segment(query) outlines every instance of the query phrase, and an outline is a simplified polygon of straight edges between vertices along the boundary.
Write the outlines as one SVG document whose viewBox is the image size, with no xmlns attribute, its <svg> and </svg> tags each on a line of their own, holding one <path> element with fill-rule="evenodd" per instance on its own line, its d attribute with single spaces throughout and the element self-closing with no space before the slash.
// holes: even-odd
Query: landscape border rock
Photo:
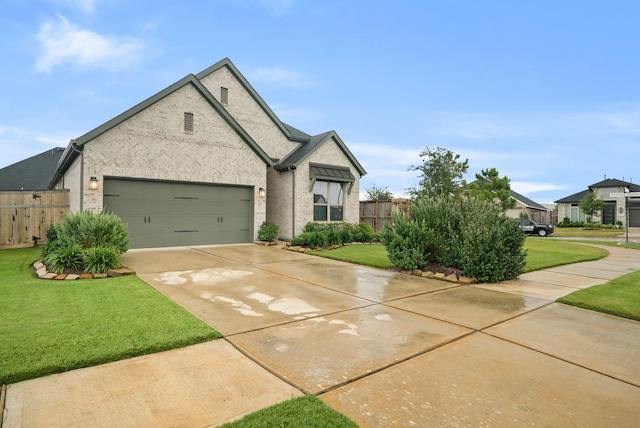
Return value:
<svg viewBox="0 0 640 428">
<path fill-rule="evenodd" d="M 41 261 L 36 261 L 32 266 L 35 274 L 39 279 L 60 280 L 97 279 L 111 277 L 115 277 L 127 275 L 136 275 L 135 271 L 127 266 L 123 266 L 118 269 L 111 269 L 107 272 L 103 273 L 93 273 L 64 274 L 66 273 L 59 274 L 48 271 L 46 265 Z"/>
</svg>

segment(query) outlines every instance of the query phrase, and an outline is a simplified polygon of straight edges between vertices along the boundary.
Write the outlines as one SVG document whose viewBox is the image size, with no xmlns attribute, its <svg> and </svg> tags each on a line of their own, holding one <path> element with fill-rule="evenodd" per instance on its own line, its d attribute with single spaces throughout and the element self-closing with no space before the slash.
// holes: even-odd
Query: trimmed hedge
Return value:
<svg viewBox="0 0 640 428">
<path fill-rule="evenodd" d="M 467 276 L 474 277 L 483 282 L 494 282 L 516 278 L 524 269 L 526 252 L 522 249 L 525 237 L 514 220 L 507 217 L 498 205 L 488 201 L 465 197 L 457 198 L 442 197 L 434 199 L 414 201 L 410 206 L 408 216 L 398 212 L 392 213 L 393 226 L 387 226 L 379 235 L 380 240 L 386 247 L 390 261 L 399 268 L 409 270 L 421 268 L 428 263 L 435 263 L 443 266 L 460 270 Z"/>
<path fill-rule="evenodd" d="M 375 239 L 375 234 L 371 226 L 365 223 L 352 224 L 344 222 L 338 223 L 324 223 L 310 222 L 305 225 L 302 234 L 293 237 L 289 244 L 293 246 L 301 246 L 313 248 L 324 248 L 334 245 L 341 245 L 352 242 L 373 242 Z"/>
</svg>

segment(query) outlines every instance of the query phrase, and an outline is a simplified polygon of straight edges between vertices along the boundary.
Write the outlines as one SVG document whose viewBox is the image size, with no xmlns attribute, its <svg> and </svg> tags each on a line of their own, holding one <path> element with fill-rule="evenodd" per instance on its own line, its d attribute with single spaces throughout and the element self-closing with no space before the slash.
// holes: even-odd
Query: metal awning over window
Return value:
<svg viewBox="0 0 640 428">
<path fill-rule="evenodd" d="M 310 179 L 311 181 L 310 185 L 312 190 L 316 180 L 344 183 L 350 183 L 348 191 L 350 195 L 355 178 L 348 167 L 313 163 L 310 163 Z"/>
</svg>

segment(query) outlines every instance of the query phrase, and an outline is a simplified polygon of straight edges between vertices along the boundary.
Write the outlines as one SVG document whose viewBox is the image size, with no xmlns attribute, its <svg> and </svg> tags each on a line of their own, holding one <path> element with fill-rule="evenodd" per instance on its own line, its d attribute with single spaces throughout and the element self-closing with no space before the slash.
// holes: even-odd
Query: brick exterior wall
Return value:
<svg viewBox="0 0 640 428">
<path fill-rule="evenodd" d="M 228 103 L 225 107 L 234 118 L 262 148 L 272 159 L 281 159 L 298 147 L 301 143 L 290 141 L 280 130 L 248 92 L 244 88 L 227 67 L 222 67 L 200 80 L 216 99 L 220 101 L 220 87 L 228 88 Z"/>
<path fill-rule="evenodd" d="M 84 145 L 84 183 L 79 183 L 80 178 L 73 167 L 65 175 L 65 187 L 72 190 L 71 211 L 77 210 L 75 192 L 82 187 L 83 193 L 83 209 L 98 212 L 103 208 L 103 185 L 105 176 L 168 180 L 252 186 L 256 189 L 254 213 L 254 234 L 266 217 L 266 201 L 258 197 L 257 188 L 266 187 L 266 165 L 237 134 L 210 106 L 192 86 L 187 85 Z M 194 132 L 184 132 L 184 112 L 194 113 Z M 91 176 L 96 176 L 101 184 L 98 190 L 88 190 L 88 183 Z"/>
</svg>

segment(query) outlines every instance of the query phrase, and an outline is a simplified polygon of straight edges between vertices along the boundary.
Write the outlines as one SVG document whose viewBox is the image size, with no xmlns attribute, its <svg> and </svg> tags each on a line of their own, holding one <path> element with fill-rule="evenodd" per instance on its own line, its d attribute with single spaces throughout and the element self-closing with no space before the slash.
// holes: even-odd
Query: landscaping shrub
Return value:
<svg viewBox="0 0 640 428">
<path fill-rule="evenodd" d="M 340 245 L 352 242 L 371 242 L 375 240 L 375 234 L 372 228 L 368 225 L 364 223 L 352 224 L 345 222 L 332 222 L 328 223 L 308 222 L 303 229 L 303 233 L 292 238 L 290 244 L 294 246 L 304 246 L 316 248 L 323 248 L 332 245 Z"/>
<path fill-rule="evenodd" d="M 418 200 L 411 204 L 408 217 L 398 212 L 392 213 L 393 226 L 386 226 L 379 236 L 381 241 L 386 247 L 390 261 L 400 268 L 410 270 L 423 267 L 427 263 L 434 263 L 460 270 L 466 275 L 475 277 L 479 280 L 492 282 L 516 278 L 523 270 L 525 262 L 525 253 L 522 249 L 525 239 L 516 222 L 505 216 L 499 206 L 491 202 L 467 197 L 454 198 L 442 197 L 426 200 Z"/>
<path fill-rule="evenodd" d="M 84 264 L 84 259 L 83 248 L 77 243 L 64 239 L 60 239 L 53 241 L 52 247 L 43 258 L 43 260 L 50 270 L 56 273 L 61 273 L 67 269 L 76 271 L 81 270 Z"/>
<path fill-rule="evenodd" d="M 277 225 L 271 222 L 264 221 L 260 227 L 258 233 L 258 240 L 263 241 L 272 241 L 276 239 L 278 234 L 279 228 Z"/>
<path fill-rule="evenodd" d="M 360 222 L 355 227 L 355 231 L 353 235 L 356 242 L 373 242 L 375 235 L 374 231 L 372 227 L 366 223 Z"/>
<path fill-rule="evenodd" d="M 120 254 L 118 250 L 112 247 L 94 247 L 84 250 L 84 271 L 91 273 L 96 273 L 105 272 L 113 268 L 119 267 L 120 263 Z"/>
<path fill-rule="evenodd" d="M 46 233 L 49 241 L 41 247 L 41 252 L 44 262 L 50 270 L 60 273 L 66 270 L 95 272 L 105 272 L 109 269 L 120 267 L 120 254 L 127 252 L 129 239 L 127 227 L 122 222 L 120 218 L 114 214 L 106 213 L 95 214 L 88 211 L 71 214 L 65 214 L 65 221 L 51 226 Z"/>
</svg>

